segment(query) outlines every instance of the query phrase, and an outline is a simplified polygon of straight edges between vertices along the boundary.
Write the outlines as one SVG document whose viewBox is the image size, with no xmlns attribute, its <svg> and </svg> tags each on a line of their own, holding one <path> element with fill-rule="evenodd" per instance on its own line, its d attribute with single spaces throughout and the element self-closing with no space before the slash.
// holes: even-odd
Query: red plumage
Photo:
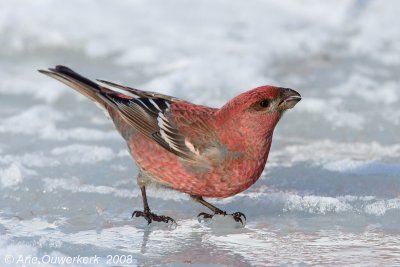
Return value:
<svg viewBox="0 0 400 267">
<path fill-rule="evenodd" d="M 99 85 L 62 66 L 42 72 L 65 83 L 90 98 L 108 111 L 116 127 L 126 141 L 132 155 L 139 167 L 138 183 L 142 190 L 144 202 L 144 212 L 135 212 L 136 216 L 143 216 L 150 222 L 154 220 L 168 221 L 173 219 L 163 216 L 158 216 L 150 212 L 145 193 L 145 187 L 151 183 L 156 183 L 187 194 L 216 213 L 225 213 L 202 199 L 202 197 L 215 197 L 222 198 L 232 196 L 245 190 L 257 181 L 263 171 L 271 145 L 273 131 L 283 112 L 296 104 L 301 98 L 297 92 L 290 89 L 271 86 L 262 86 L 243 93 L 231 100 L 220 109 L 197 105 L 172 97 L 156 93 L 143 91 L 102 81 L 106 85 L 118 88 L 125 92 L 119 92 L 104 86 Z M 239 222 L 243 214 L 232 215 Z"/>
</svg>

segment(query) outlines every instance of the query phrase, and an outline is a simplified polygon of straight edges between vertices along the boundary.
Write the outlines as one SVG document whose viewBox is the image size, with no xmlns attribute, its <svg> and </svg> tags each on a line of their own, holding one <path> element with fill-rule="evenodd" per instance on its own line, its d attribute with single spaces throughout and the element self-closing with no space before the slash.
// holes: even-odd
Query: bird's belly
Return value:
<svg viewBox="0 0 400 267">
<path fill-rule="evenodd" d="M 264 167 L 265 162 L 248 161 L 236 159 L 232 159 L 227 162 L 223 162 L 217 166 L 212 167 L 201 171 L 194 171 L 175 155 L 166 150 L 159 145 L 140 134 L 136 134 L 129 139 L 129 148 L 138 165 L 150 175 L 152 180 L 163 185 L 188 194 L 206 197 L 213 197 L 222 198 L 232 196 L 245 190 L 253 184 L 260 176 Z"/>
</svg>

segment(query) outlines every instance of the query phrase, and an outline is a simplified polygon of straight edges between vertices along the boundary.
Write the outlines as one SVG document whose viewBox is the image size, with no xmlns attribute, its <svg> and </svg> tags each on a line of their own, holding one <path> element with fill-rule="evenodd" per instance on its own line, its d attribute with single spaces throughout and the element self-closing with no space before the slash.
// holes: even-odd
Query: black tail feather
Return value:
<svg viewBox="0 0 400 267">
<path fill-rule="evenodd" d="M 58 80 L 74 89 L 87 97 L 101 106 L 105 108 L 106 104 L 102 98 L 97 94 L 103 90 L 107 90 L 96 83 L 90 80 L 75 72 L 69 68 L 58 64 L 55 68 L 50 68 L 47 70 L 39 70 L 39 72 L 49 76 L 57 80 Z"/>
<path fill-rule="evenodd" d="M 50 68 L 48 69 L 56 73 L 60 73 L 86 84 L 91 87 L 98 89 L 100 89 L 100 88 L 98 84 L 88 79 L 77 73 L 71 69 L 65 66 L 61 65 L 58 65 L 54 68 Z"/>
</svg>

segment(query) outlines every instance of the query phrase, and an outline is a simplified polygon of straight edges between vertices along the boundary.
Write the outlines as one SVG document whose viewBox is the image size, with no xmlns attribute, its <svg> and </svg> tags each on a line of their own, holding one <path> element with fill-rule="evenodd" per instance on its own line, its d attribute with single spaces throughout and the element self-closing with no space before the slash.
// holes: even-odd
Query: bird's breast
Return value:
<svg viewBox="0 0 400 267">
<path fill-rule="evenodd" d="M 193 195 L 222 198 L 234 195 L 245 190 L 257 181 L 263 171 L 268 153 L 265 153 L 261 156 L 249 155 L 236 152 L 226 154 L 223 160 L 220 158 L 216 161 L 206 161 L 202 164 L 196 163 L 195 165 L 180 158 L 146 137 L 139 133 L 134 133 L 128 141 L 130 151 L 140 168 L 144 170 L 151 175 L 151 179 L 155 182 L 179 191 Z M 213 151 L 210 151 L 209 157 L 213 157 Z"/>
</svg>

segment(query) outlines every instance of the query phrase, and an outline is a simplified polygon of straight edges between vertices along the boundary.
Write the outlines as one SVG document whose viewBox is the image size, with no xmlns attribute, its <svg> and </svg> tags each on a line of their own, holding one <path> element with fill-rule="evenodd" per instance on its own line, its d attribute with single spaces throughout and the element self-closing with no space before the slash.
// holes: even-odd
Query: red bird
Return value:
<svg viewBox="0 0 400 267">
<path fill-rule="evenodd" d="M 258 180 L 265 166 L 271 145 L 274 128 L 285 110 L 292 108 L 301 100 L 300 94 L 292 89 L 270 86 L 262 86 L 243 93 L 231 100 L 220 109 L 198 105 L 173 97 L 153 92 L 143 91 L 100 80 L 99 82 L 110 87 L 97 84 L 64 66 L 57 67 L 38 71 L 66 84 L 84 95 L 106 110 L 120 133 L 127 143 L 129 150 L 139 167 L 137 182 L 141 188 L 144 210 L 133 212 L 132 216 L 143 216 L 149 224 L 153 221 L 175 222 L 172 218 L 152 213 L 147 202 L 146 187 L 153 183 L 172 189 L 189 194 L 193 200 L 202 204 L 211 210 L 214 214 L 200 213 L 199 215 L 209 219 L 215 214 L 228 214 L 205 201 L 202 197 L 225 198 L 237 194 L 247 189 Z M 242 218 L 247 219 L 243 213 L 237 212 L 231 214 L 235 220 L 243 223 Z M 120 92 L 109 87 L 118 88 Z"/>
</svg>

